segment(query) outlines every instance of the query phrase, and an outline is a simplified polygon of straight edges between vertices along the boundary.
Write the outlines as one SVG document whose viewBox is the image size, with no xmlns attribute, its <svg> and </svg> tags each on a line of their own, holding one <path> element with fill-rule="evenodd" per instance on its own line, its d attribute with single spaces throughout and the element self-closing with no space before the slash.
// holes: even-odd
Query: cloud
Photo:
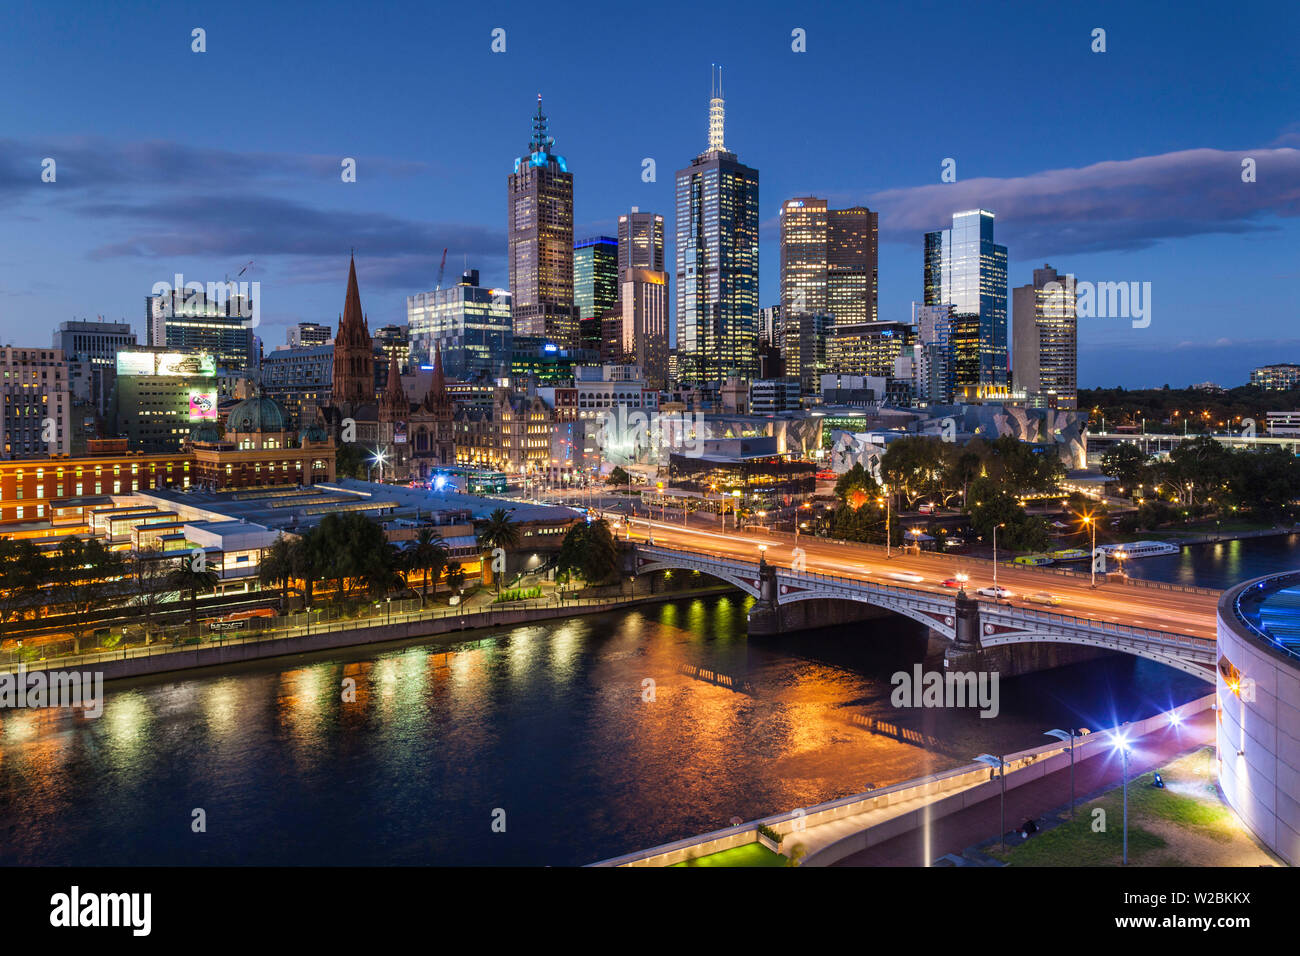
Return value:
<svg viewBox="0 0 1300 956">
<path fill-rule="evenodd" d="M 1231 151 L 1203 148 L 1125 160 L 1103 162 L 1076 169 L 1057 169 L 1014 178 L 987 178 L 882 191 L 867 197 L 867 205 L 880 211 L 881 238 L 886 241 L 918 244 L 923 233 L 949 226 L 953 211 L 985 208 L 996 214 L 998 241 L 1038 257 L 1066 252 L 1139 249 L 1163 240 L 1210 234 L 1237 234 L 1275 230 L 1267 218 L 1300 216 L 1300 148 L 1273 148 Z M 1256 161 L 1257 182 L 1242 182 L 1242 159 L 1249 157 Z"/>
</svg>

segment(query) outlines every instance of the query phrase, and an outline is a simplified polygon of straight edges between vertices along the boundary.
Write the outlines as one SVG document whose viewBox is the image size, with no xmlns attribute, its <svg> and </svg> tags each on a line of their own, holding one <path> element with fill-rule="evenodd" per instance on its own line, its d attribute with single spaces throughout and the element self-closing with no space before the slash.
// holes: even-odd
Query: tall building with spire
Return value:
<svg viewBox="0 0 1300 956">
<path fill-rule="evenodd" d="M 376 401 L 373 342 L 368 329 L 368 322 L 362 311 L 356 274 L 354 256 L 350 261 L 349 273 L 344 312 L 340 317 L 338 331 L 334 341 L 331 404 L 337 408 L 362 406 Z"/>
<path fill-rule="evenodd" d="M 514 336 L 542 337 L 564 348 L 577 348 L 579 336 L 579 315 L 574 302 L 574 235 L 573 180 L 564 157 L 553 152 L 554 138 L 550 136 L 539 93 L 529 153 L 515 160 L 513 172 L 508 176 L 508 260 Z"/>
<path fill-rule="evenodd" d="M 759 311 L 759 172 L 739 162 L 736 153 L 726 150 L 724 130 L 725 110 L 719 69 L 714 76 L 708 123 L 708 148 L 676 174 L 675 196 L 677 350 L 680 382 L 695 385 L 719 384 L 733 376 L 752 378 L 757 374 L 757 323 Z"/>
</svg>

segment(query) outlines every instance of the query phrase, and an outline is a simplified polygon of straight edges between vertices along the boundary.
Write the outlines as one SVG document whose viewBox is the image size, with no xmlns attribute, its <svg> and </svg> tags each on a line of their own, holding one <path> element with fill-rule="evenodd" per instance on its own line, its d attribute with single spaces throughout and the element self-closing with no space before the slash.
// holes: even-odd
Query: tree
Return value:
<svg viewBox="0 0 1300 956">
<path fill-rule="evenodd" d="M 504 556 L 519 545 L 521 534 L 518 523 L 509 518 L 513 510 L 498 508 L 489 515 L 483 528 L 479 533 L 479 541 L 480 545 L 493 551 L 500 549 Z M 498 594 L 501 588 L 500 579 L 501 575 L 495 573 L 494 569 L 493 579 Z"/>
<path fill-rule="evenodd" d="M 166 557 L 160 546 L 152 545 L 133 552 L 126 562 L 126 569 L 130 579 L 130 606 L 138 611 L 144 622 L 146 634 L 152 629 L 155 618 L 168 593 L 173 589 L 168 586 L 168 577 L 174 566 L 174 561 Z"/>
<path fill-rule="evenodd" d="M 590 586 L 606 582 L 618 573 L 618 546 L 609 527 L 608 522 L 603 520 L 575 523 L 568 531 L 562 543 L 557 560 L 557 571 L 562 574 L 579 573 Z"/>
<path fill-rule="evenodd" d="M 1136 445 L 1126 441 L 1107 449 L 1101 456 L 1100 463 L 1103 474 L 1115 479 L 1123 487 L 1135 487 L 1143 483 L 1151 457 Z"/>
<path fill-rule="evenodd" d="M 448 553 L 441 535 L 435 529 L 427 526 L 421 529 L 409 550 L 412 570 L 422 571 L 424 578 L 421 599 L 422 605 L 427 598 L 430 579 L 435 582 L 435 594 L 437 580 L 448 561 Z"/>
<path fill-rule="evenodd" d="M 124 569 L 120 555 L 111 551 L 98 539 L 82 539 L 69 535 L 62 542 L 52 561 L 56 594 L 67 611 L 74 642 L 74 652 L 80 653 L 82 639 L 91 628 L 94 617 L 105 607 L 110 596 L 121 589 L 120 579 Z"/>
<path fill-rule="evenodd" d="M 288 612 L 289 588 L 294 576 L 294 546 L 282 532 L 269 547 L 263 551 L 259 565 L 259 579 L 261 584 L 281 587 L 281 611 Z"/>
<path fill-rule="evenodd" d="M 49 563 L 30 540 L 16 541 L 10 538 L 0 539 L 0 639 L 10 623 L 21 619 L 38 606 L 41 588 L 49 576 L 50 570 Z"/>
<path fill-rule="evenodd" d="M 1213 492 L 1223 488 L 1230 472 L 1232 453 L 1216 439 L 1207 434 L 1196 438 L 1180 442 L 1170 453 L 1167 459 L 1159 465 L 1157 470 L 1162 479 L 1177 487 L 1184 504 L 1195 505 L 1198 497 L 1211 496 Z"/>
<path fill-rule="evenodd" d="M 219 574 L 207 565 L 202 552 L 183 556 L 178 566 L 170 571 L 167 580 L 170 587 L 180 592 L 189 594 L 190 618 L 191 627 L 197 624 L 197 596 L 200 591 L 213 591 L 220 580 Z"/>
<path fill-rule="evenodd" d="M 1043 519 L 1029 516 L 1017 498 L 1000 483 L 983 476 L 972 483 L 970 489 L 972 503 L 970 509 L 972 528 L 982 537 L 992 541 L 994 527 L 998 528 L 998 544 L 1010 551 L 1037 551 L 1046 548 L 1050 541 L 1050 533 Z"/>
<path fill-rule="evenodd" d="M 615 466 L 605 481 L 607 485 L 630 485 L 631 479 L 627 472 L 620 466 Z"/>
<path fill-rule="evenodd" d="M 856 509 L 879 496 L 881 492 L 880 485 L 860 462 L 854 464 L 850 469 L 840 476 L 836 483 L 834 492 L 841 502 Z"/>
<path fill-rule="evenodd" d="M 927 436 L 904 436 L 889 443 L 880 463 L 880 475 L 892 498 L 901 494 L 910 507 L 927 494 L 937 492 L 944 467 L 944 442 L 939 438 Z"/>
<path fill-rule="evenodd" d="M 353 478 L 359 480 L 367 480 L 370 454 L 359 442 L 340 442 L 337 448 L 335 466 L 337 478 Z"/>
<path fill-rule="evenodd" d="M 464 568 L 459 562 L 453 562 L 449 564 L 446 576 L 446 580 L 449 588 L 453 591 L 459 594 L 465 583 L 466 575 Z"/>
<path fill-rule="evenodd" d="M 303 583 L 305 605 L 310 607 L 313 602 L 315 582 L 321 579 L 323 565 L 323 538 L 317 533 L 317 529 L 313 528 L 297 538 L 291 545 L 290 564 L 292 576 Z"/>
</svg>

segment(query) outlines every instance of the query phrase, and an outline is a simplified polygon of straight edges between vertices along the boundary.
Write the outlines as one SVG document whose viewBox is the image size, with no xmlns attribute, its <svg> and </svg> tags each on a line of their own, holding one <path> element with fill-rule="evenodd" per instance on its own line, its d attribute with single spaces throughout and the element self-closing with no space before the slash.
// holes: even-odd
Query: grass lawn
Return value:
<svg viewBox="0 0 1300 956">
<path fill-rule="evenodd" d="M 676 863 L 674 867 L 693 866 L 726 867 L 778 867 L 787 866 L 789 862 L 787 857 L 770 851 L 760 843 L 757 842 L 703 856 L 693 860 Z"/>
<path fill-rule="evenodd" d="M 1152 787 L 1153 773 L 1129 780 L 1129 864 L 1139 866 L 1239 866 L 1278 865 L 1254 841 L 1234 813 L 1220 800 L 1215 785 L 1214 748 L 1208 747 L 1178 759 L 1161 770 L 1166 788 Z M 1014 866 L 1108 866 L 1121 864 L 1123 832 L 1123 788 L 1117 788 L 1090 802 L 1078 804 L 1076 819 L 1035 836 L 1019 847 L 992 855 Z M 1103 819 L 1095 810 L 1104 811 L 1104 830 L 1099 830 Z"/>
</svg>

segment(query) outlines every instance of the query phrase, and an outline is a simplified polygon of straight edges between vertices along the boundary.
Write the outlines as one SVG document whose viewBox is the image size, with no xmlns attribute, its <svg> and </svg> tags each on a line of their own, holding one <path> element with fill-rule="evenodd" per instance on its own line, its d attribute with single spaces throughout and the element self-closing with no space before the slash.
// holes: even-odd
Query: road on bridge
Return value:
<svg viewBox="0 0 1300 956">
<path fill-rule="evenodd" d="M 1213 640 L 1216 636 L 1216 611 L 1218 595 L 1166 590 L 1114 583 L 1100 584 L 1093 590 L 1086 575 L 1068 576 L 998 565 L 998 584 L 1012 591 L 1012 605 L 1123 625 L 1174 632 Z M 955 589 L 941 585 L 960 571 L 968 574 L 967 591 L 974 598 L 976 589 L 993 584 L 991 563 L 954 555 L 896 551 L 890 559 L 875 549 L 803 535 L 798 545 L 804 553 L 805 570 L 955 596 Z M 636 518 L 629 535 L 633 541 L 647 541 L 652 531 L 654 545 L 746 561 L 758 561 L 760 544 L 766 544 L 765 561 L 785 568 L 792 566 L 794 545 L 787 539 L 760 537 Z M 1026 595 L 1046 591 L 1060 598 L 1059 606 L 1046 606 L 1026 602 Z M 898 580 L 893 574 L 921 575 L 921 582 Z M 620 538 L 628 533 L 620 527 Z"/>
</svg>

